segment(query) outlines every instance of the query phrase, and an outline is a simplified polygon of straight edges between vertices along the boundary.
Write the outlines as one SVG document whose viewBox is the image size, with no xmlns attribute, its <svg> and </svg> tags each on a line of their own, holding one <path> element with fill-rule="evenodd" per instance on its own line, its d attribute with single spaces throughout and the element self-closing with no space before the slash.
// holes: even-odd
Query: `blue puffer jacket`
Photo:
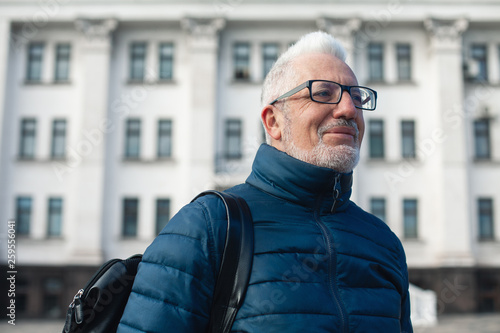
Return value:
<svg viewBox="0 0 500 333">
<path fill-rule="evenodd" d="M 267 145 L 262 145 L 257 154 L 251 174 L 246 183 L 227 190 L 243 196 L 249 204 L 254 220 L 255 246 L 252 272 L 245 301 L 236 318 L 232 332 L 315 332 L 412 332 L 410 316 L 406 260 L 401 243 L 386 224 L 349 201 L 353 174 L 340 174 L 332 170 L 318 167 L 299 161 Z M 208 325 L 214 285 L 220 262 L 226 227 L 225 210 L 220 200 L 214 196 L 206 196 L 180 209 L 144 254 L 130 297 L 119 327 L 118 333 L 141 332 L 205 332 Z"/>
</svg>

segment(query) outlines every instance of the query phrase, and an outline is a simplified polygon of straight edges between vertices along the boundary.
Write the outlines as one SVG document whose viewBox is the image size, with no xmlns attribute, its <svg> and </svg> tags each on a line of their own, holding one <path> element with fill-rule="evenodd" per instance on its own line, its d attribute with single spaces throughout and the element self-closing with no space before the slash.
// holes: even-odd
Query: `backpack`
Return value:
<svg viewBox="0 0 500 333">
<path fill-rule="evenodd" d="M 225 204 L 227 216 L 227 231 L 221 263 L 215 287 L 209 325 L 209 333 L 229 333 L 237 313 L 243 302 L 251 272 L 253 253 L 253 229 L 251 213 L 244 199 L 234 194 L 215 191 L 205 191 L 196 196 L 192 201 L 202 196 L 210 194 L 217 195 Z M 105 333 L 116 332 L 119 323 L 126 305 L 142 255 L 138 254 L 125 259 L 112 259 L 102 265 L 84 287 L 78 291 L 68 308 L 63 333 Z"/>
</svg>

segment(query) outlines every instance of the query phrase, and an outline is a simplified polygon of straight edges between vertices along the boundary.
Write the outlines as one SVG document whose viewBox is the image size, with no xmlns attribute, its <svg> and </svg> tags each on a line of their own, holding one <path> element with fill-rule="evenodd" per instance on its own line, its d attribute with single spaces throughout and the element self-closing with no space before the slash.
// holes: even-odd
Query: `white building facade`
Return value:
<svg viewBox="0 0 500 333">
<path fill-rule="evenodd" d="M 173 214 L 204 188 L 223 189 L 244 181 L 250 172 L 252 159 L 264 136 L 259 116 L 262 80 L 279 53 L 307 32 L 325 30 L 341 40 L 348 52 L 348 61 L 361 84 L 375 89 L 380 97 L 376 112 L 365 112 L 366 129 L 360 165 L 355 170 L 353 201 L 382 218 L 401 239 L 406 251 L 411 283 L 437 292 L 438 312 L 500 311 L 500 106 L 494 102 L 500 99 L 500 1 L 492 1 L 309 1 L 259 1 L 253 0 L 101 2 L 55 0 L 51 1 L 0 1 L 0 222 L 2 262 L 7 262 L 7 221 L 15 221 L 18 275 L 17 301 L 19 313 L 29 317 L 61 317 L 72 296 L 104 260 L 142 253 Z"/>
</svg>

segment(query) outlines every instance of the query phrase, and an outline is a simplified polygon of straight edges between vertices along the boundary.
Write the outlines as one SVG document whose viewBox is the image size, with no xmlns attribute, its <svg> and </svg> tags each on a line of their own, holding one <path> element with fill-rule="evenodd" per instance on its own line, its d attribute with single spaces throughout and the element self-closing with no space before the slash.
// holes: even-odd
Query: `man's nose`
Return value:
<svg viewBox="0 0 500 333">
<path fill-rule="evenodd" d="M 334 118 L 339 118 L 352 119 L 356 118 L 357 114 L 360 110 L 356 108 L 352 99 L 348 91 L 344 90 L 342 93 L 341 99 L 339 103 L 337 104 L 337 108 L 334 108 L 333 114 Z"/>
</svg>

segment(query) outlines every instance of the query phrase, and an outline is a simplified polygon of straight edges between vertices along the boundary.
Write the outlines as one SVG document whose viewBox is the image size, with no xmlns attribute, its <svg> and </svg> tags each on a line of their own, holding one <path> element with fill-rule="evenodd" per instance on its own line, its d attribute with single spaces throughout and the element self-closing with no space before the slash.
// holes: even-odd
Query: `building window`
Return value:
<svg viewBox="0 0 500 333">
<path fill-rule="evenodd" d="M 65 157 L 65 152 L 66 130 L 66 120 L 54 120 L 52 127 L 52 136 L 51 153 L 51 157 L 54 159 L 61 158 Z"/>
<path fill-rule="evenodd" d="M 226 119 L 225 134 L 225 157 L 229 159 L 237 159 L 241 158 L 242 154 L 241 150 L 242 128 L 242 124 L 241 120 L 235 119 Z"/>
<path fill-rule="evenodd" d="M 369 136 L 370 144 L 369 142 L 370 150 L 369 154 L 370 158 L 385 158 L 384 145 L 384 125 L 383 120 L 373 120 L 373 119 L 369 121 Z"/>
<path fill-rule="evenodd" d="M 173 58 L 174 48 L 173 43 L 163 43 L 159 45 L 159 76 L 160 80 L 172 80 L 173 76 Z"/>
<path fill-rule="evenodd" d="M 56 47 L 56 52 L 55 75 L 55 81 L 68 81 L 69 77 L 70 57 L 71 46 L 68 44 L 58 44 Z"/>
<path fill-rule="evenodd" d="M 63 200 L 60 198 L 49 198 L 48 207 L 48 218 L 47 231 L 47 235 L 51 237 L 57 237 L 61 236 L 62 232 L 62 212 Z"/>
<path fill-rule="evenodd" d="M 64 290 L 64 283 L 62 279 L 53 277 L 50 277 L 43 280 L 43 313 L 45 318 L 49 318 L 56 319 L 61 317 L 62 313 L 60 302 L 61 297 Z"/>
<path fill-rule="evenodd" d="M 172 120 L 159 120 L 158 125 L 158 144 L 157 157 L 171 157 L 172 153 Z"/>
<path fill-rule="evenodd" d="M 404 225 L 404 237 L 408 239 L 413 239 L 418 237 L 418 233 L 417 203 L 417 199 L 404 199 L 403 204 L 403 213 L 404 217 L 403 221 Z"/>
<path fill-rule="evenodd" d="M 482 198 L 478 200 L 478 210 L 479 232 L 479 240 L 494 240 L 494 234 L 493 211 L 493 200 L 489 198 Z"/>
<path fill-rule="evenodd" d="M 398 76 L 398 80 L 403 81 L 407 81 L 411 80 L 411 48 L 410 44 L 396 44 L 397 56 Z"/>
<path fill-rule="evenodd" d="M 233 47 L 234 74 L 234 78 L 238 80 L 250 80 L 250 47 L 249 43 L 236 43 Z"/>
<path fill-rule="evenodd" d="M 30 231 L 31 218 L 32 202 L 31 197 L 18 197 L 16 200 L 16 233 L 19 235 L 29 235 Z"/>
<path fill-rule="evenodd" d="M 385 198 L 371 198 L 370 203 L 371 209 L 371 213 L 380 219 L 385 222 L 386 220 L 386 202 Z"/>
<path fill-rule="evenodd" d="M 35 154 L 35 148 L 36 126 L 36 119 L 22 119 L 21 123 L 20 144 L 19 153 L 19 157 L 23 159 L 33 159 Z"/>
<path fill-rule="evenodd" d="M 274 43 L 266 43 L 262 45 L 263 71 L 263 78 L 265 78 L 278 58 L 279 48 L 278 44 Z"/>
<path fill-rule="evenodd" d="M 169 220 L 170 216 L 170 200 L 168 199 L 157 199 L 156 206 L 156 234 L 159 234 L 161 231 L 165 226 Z"/>
<path fill-rule="evenodd" d="M 122 235 L 125 237 L 133 237 L 137 236 L 138 216 L 138 199 L 134 198 L 127 198 L 123 200 L 123 222 Z"/>
<path fill-rule="evenodd" d="M 368 46 L 369 70 L 369 81 L 383 81 L 384 76 L 383 74 L 384 70 L 383 65 L 383 43 L 370 43 Z"/>
<path fill-rule="evenodd" d="M 415 121 L 401 121 L 402 145 L 402 158 L 416 158 L 415 139 Z"/>
<path fill-rule="evenodd" d="M 135 159 L 139 158 L 140 152 L 140 143 L 141 125 L 141 121 L 138 119 L 128 119 L 126 123 L 125 146 L 125 157 L 129 159 Z"/>
<path fill-rule="evenodd" d="M 475 151 L 475 159 L 491 159 L 490 132 L 490 121 L 486 117 L 482 119 L 478 119 L 474 121 L 474 129 Z"/>
<path fill-rule="evenodd" d="M 37 82 L 41 81 L 42 65 L 42 61 L 44 45 L 43 43 L 30 43 L 28 47 L 28 58 L 27 75 L 26 77 L 27 81 Z"/>
<path fill-rule="evenodd" d="M 137 80 L 142 81 L 144 78 L 145 69 L 146 49 L 146 42 L 133 42 L 130 47 L 130 80 Z"/>
<path fill-rule="evenodd" d="M 471 45 L 471 58 L 473 61 L 475 68 L 471 69 L 472 79 L 478 81 L 488 81 L 487 68 L 487 49 L 486 45 L 479 44 Z"/>
</svg>

